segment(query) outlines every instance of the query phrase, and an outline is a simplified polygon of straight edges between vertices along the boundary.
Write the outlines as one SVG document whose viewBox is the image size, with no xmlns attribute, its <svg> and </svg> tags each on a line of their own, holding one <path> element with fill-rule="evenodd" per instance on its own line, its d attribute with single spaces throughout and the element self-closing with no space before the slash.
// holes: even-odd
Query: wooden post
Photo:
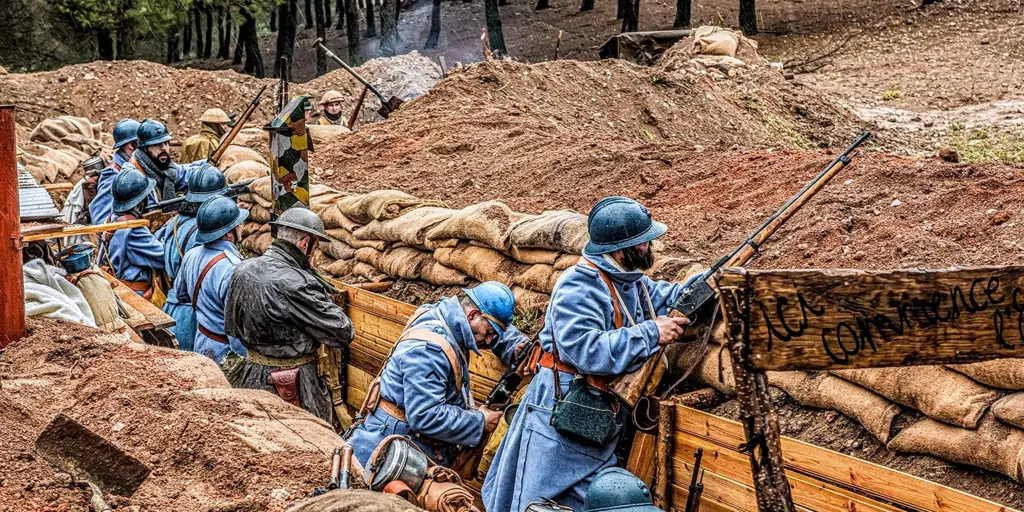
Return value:
<svg viewBox="0 0 1024 512">
<path fill-rule="evenodd" d="M 352 130 L 357 120 L 361 110 L 368 91 L 368 87 L 364 86 L 355 106 L 348 120 L 347 125 L 348 130 Z"/>
<path fill-rule="evenodd" d="M 0 349 L 24 336 L 26 329 L 20 233 L 20 219 L 15 122 L 13 105 L 1 105 L 0 110 L 0 205 L 0 261 L 4 262 L 5 268 L 0 273 L 0 315 Z"/>
<path fill-rule="evenodd" d="M 675 418 L 676 404 L 669 400 L 662 400 L 659 404 L 659 420 L 655 458 L 655 467 L 654 480 L 652 488 L 652 495 L 655 506 L 663 510 L 670 510 L 672 493 L 671 489 L 673 477 L 672 465 L 674 448 Z"/>
<path fill-rule="evenodd" d="M 739 288 L 723 294 L 723 304 L 728 310 L 730 334 L 730 350 L 732 357 L 738 398 L 741 408 L 741 422 L 744 428 L 746 442 L 740 449 L 749 454 L 759 512 L 795 512 L 788 481 L 784 471 L 777 418 L 771 404 L 765 372 L 750 370 L 749 354 L 750 292 L 748 288 Z"/>
</svg>

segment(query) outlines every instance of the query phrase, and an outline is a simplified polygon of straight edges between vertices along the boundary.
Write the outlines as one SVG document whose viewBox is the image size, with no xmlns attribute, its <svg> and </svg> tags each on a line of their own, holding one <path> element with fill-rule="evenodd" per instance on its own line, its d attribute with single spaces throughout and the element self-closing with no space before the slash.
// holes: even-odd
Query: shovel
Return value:
<svg viewBox="0 0 1024 512">
<path fill-rule="evenodd" d="M 36 450 L 45 460 L 71 474 L 75 480 L 87 482 L 93 493 L 93 502 L 102 501 L 102 491 L 126 497 L 132 496 L 145 479 L 149 476 L 151 469 L 140 461 L 106 439 L 62 413 L 51 421 L 36 440 L 35 445 Z M 93 504 L 94 509 L 103 510 L 98 506 Z"/>
<path fill-rule="evenodd" d="M 405 101 L 393 95 L 390 99 L 385 99 L 383 95 L 363 78 L 351 67 L 324 45 L 322 38 L 318 38 L 312 43 L 314 48 L 318 47 L 325 51 L 326 55 L 334 60 L 352 75 L 368 89 L 378 97 L 381 103 L 381 108 L 377 111 L 383 118 L 387 119 L 391 113 L 398 109 Z"/>
</svg>

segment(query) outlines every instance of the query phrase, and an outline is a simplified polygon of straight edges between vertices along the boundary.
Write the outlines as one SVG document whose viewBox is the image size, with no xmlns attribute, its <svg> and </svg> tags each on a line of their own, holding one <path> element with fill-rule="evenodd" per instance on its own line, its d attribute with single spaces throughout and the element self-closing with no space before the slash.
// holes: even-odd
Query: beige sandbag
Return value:
<svg viewBox="0 0 1024 512">
<path fill-rule="evenodd" d="M 354 266 L 359 262 L 353 258 L 348 260 L 337 260 L 330 265 L 322 269 L 324 271 L 338 277 L 344 277 L 351 274 Z"/>
<path fill-rule="evenodd" d="M 92 311 L 96 325 L 100 329 L 109 332 L 118 332 L 126 325 L 118 312 L 117 299 L 108 281 L 97 273 L 79 273 L 68 276 L 75 279 L 74 284 L 82 293 Z"/>
<path fill-rule="evenodd" d="M 317 145 L 338 139 L 352 132 L 346 126 L 338 125 L 317 125 L 311 124 L 306 127 L 312 138 L 314 145 Z"/>
<path fill-rule="evenodd" d="M 518 221 L 510 228 L 508 236 L 508 244 L 512 247 L 546 249 L 579 255 L 589 240 L 587 228 L 587 217 L 579 213 L 569 210 L 560 210 L 556 211 L 546 211 L 537 216 L 529 216 Z"/>
<path fill-rule="evenodd" d="M 371 282 L 379 282 L 389 280 L 388 276 L 381 272 L 371 265 L 358 261 L 352 266 L 351 274 L 364 278 Z"/>
<path fill-rule="evenodd" d="M 1014 390 L 1024 390 L 1024 359 L 1018 358 L 1005 358 L 967 364 L 947 365 L 948 368 L 963 374 L 980 383 L 996 388 Z"/>
<path fill-rule="evenodd" d="M 445 207 L 444 202 L 429 200 L 422 200 L 403 192 L 395 190 L 379 190 L 364 194 L 348 196 L 338 201 L 337 205 L 342 214 L 352 220 L 361 224 L 366 224 L 374 220 L 398 217 L 417 208 L 429 206 Z"/>
<path fill-rule="evenodd" d="M 524 215 L 511 210 L 509 206 L 501 202 L 492 200 L 467 207 L 456 212 L 449 218 L 432 229 L 427 234 L 427 240 L 436 240 L 453 238 L 476 241 L 499 250 L 507 250 L 507 236 L 510 226 Z"/>
<path fill-rule="evenodd" d="M 867 388 L 895 402 L 915 409 L 934 419 L 965 428 L 975 428 L 985 412 L 998 396 L 997 392 L 980 385 L 960 374 L 940 366 L 911 366 L 891 368 L 840 370 L 831 372 L 844 379 Z"/>
<path fill-rule="evenodd" d="M 243 223 L 239 227 L 239 233 L 241 238 L 243 239 L 249 236 L 254 233 L 258 232 L 262 225 L 261 223 L 252 221 L 248 221 Z M 248 208 L 250 205 L 243 206 L 242 204 L 237 205 L 241 208 Z"/>
<path fill-rule="evenodd" d="M 248 161 L 253 161 L 261 163 L 269 168 L 269 163 L 266 158 L 258 152 L 248 147 L 231 143 L 225 151 L 222 157 L 218 163 L 218 168 L 223 171 L 241 162 Z"/>
<path fill-rule="evenodd" d="M 29 171 L 40 184 L 56 182 L 60 172 L 56 163 L 48 159 L 26 152 L 21 155 L 21 162 Z"/>
<path fill-rule="evenodd" d="M 702 361 L 694 371 L 692 377 L 695 381 L 714 388 L 723 393 L 730 395 L 736 395 L 736 388 L 730 352 L 726 347 L 709 342 Z"/>
<path fill-rule="evenodd" d="M 226 180 L 229 184 L 250 179 L 268 177 L 270 172 L 270 167 L 262 162 L 251 160 L 239 162 L 225 169 L 224 173 Z"/>
<path fill-rule="evenodd" d="M 529 290 L 544 293 L 550 295 L 552 292 L 554 284 L 561 272 L 554 269 L 552 265 L 537 264 L 528 268 L 514 277 L 513 283 Z"/>
<path fill-rule="evenodd" d="M 263 254 L 269 247 L 273 241 L 273 238 L 269 232 L 259 233 L 253 234 L 242 240 L 242 246 L 243 248 L 258 254 Z"/>
<path fill-rule="evenodd" d="M 868 390 L 825 372 L 810 373 L 797 371 L 767 372 L 769 383 L 783 390 L 801 405 L 818 408 L 836 410 L 847 416 L 855 419 L 870 433 L 883 443 L 888 442 L 893 420 L 900 413 L 900 406 Z"/>
<path fill-rule="evenodd" d="M 69 151 L 61 150 L 45 147 L 42 157 L 54 162 L 60 175 L 66 178 L 72 175 L 78 168 L 80 164 L 84 159 L 80 159 Z"/>
<path fill-rule="evenodd" d="M 472 281 L 467 275 L 453 268 L 448 267 L 438 262 L 433 256 L 429 255 L 424 260 L 420 268 L 420 279 L 428 283 L 439 286 L 466 286 Z"/>
<path fill-rule="evenodd" d="M 430 251 L 435 251 L 439 249 L 446 248 L 454 248 L 461 242 L 457 239 L 444 239 L 430 240 L 428 239 L 424 242 L 423 247 Z"/>
<path fill-rule="evenodd" d="M 1004 397 L 995 402 L 992 406 L 992 412 L 999 420 L 1019 428 L 1024 428 L 1024 393 L 1015 393 Z"/>
<path fill-rule="evenodd" d="M 557 251 L 541 249 L 520 248 L 512 245 L 507 253 L 514 259 L 525 264 L 537 264 L 554 265 L 561 254 Z"/>
<path fill-rule="evenodd" d="M 337 260 L 321 250 L 317 249 L 313 254 L 309 261 L 310 266 L 318 269 L 326 267 L 334 263 Z"/>
<path fill-rule="evenodd" d="M 528 290 L 524 288 L 516 286 L 512 286 L 512 290 L 515 298 L 516 308 L 529 311 L 546 311 L 551 296 Z"/>
<path fill-rule="evenodd" d="M 380 255 L 375 266 L 380 270 L 392 277 L 408 279 L 420 279 L 421 268 L 428 259 L 432 262 L 435 261 L 427 253 L 411 247 L 402 247 L 400 248 L 392 248 Z"/>
<path fill-rule="evenodd" d="M 345 260 L 354 258 L 356 249 L 349 245 L 339 240 L 333 240 L 328 243 L 321 243 L 320 246 L 323 251 L 334 258 Z"/>
<path fill-rule="evenodd" d="M 310 197 L 310 209 L 322 218 L 324 213 L 328 208 L 332 208 L 340 199 L 346 196 L 346 194 L 335 189 L 322 185 L 313 185 Z M 353 223 L 351 223 L 347 222 L 339 226 L 352 231 L 354 230 L 348 226 L 357 226 Z"/>
<path fill-rule="evenodd" d="M 80 135 L 100 142 L 102 127 L 100 123 L 92 123 L 88 118 L 71 116 L 60 116 L 55 118 L 45 119 L 33 129 L 29 136 L 29 140 L 40 142 L 58 142 L 70 135 Z"/>
<path fill-rule="evenodd" d="M 362 240 L 355 238 L 351 232 L 343 228 L 332 228 L 327 230 L 327 234 L 331 237 L 342 241 L 352 247 L 357 249 L 367 247 L 382 251 L 386 248 L 387 244 L 386 242 L 378 240 Z"/>
<path fill-rule="evenodd" d="M 420 512 L 420 509 L 397 495 L 369 491 L 365 490 L 354 489 L 340 492 L 329 492 L 320 496 L 299 502 L 289 507 L 287 512 Z"/>
<path fill-rule="evenodd" d="M 477 281 L 498 281 L 510 286 L 513 284 L 514 277 L 520 272 L 523 266 L 517 263 L 496 250 L 463 243 L 454 248 L 443 248 L 435 251 L 434 256 L 436 260 L 449 267 L 457 269 L 465 273 Z"/>
<path fill-rule="evenodd" d="M 999 422 L 992 414 L 986 414 L 980 421 L 977 430 L 954 427 L 926 418 L 911 425 L 897 434 L 887 446 L 891 450 L 904 453 L 926 454 L 951 462 L 979 467 L 1003 474 L 1018 482 L 1022 482 L 1022 455 L 1024 455 L 1024 431 Z"/>
<path fill-rule="evenodd" d="M 250 214 L 249 219 L 260 224 L 268 224 L 271 220 L 271 214 L 270 210 L 257 204 L 252 204 L 248 207 Z"/>
<path fill-rule="evenodd" d="M 372 221 L 353 233 L 356 238 L 367 240 L 382 240 L 388 242 L 401 242 L 411 246 L 423 246 L 426 241 L 426 235 L 429 230 L 451 217 L 457 211 L 446 208 L 436 207 L 423 207 L 408 212 L 399 217 L 395 218 Z"/>
<path fill-rule="evenodd" d="M 382 254 L 382 251 L 368 247 L 355 249 L 355 259 L 360 262 L 366 263 L 379 268 L 379 260 Z"/>
<path fill-rule="evenodd" d="M 556 270 L 565 270 L 575 265 L 579 262 L 581 256 L 577 254 L 561 254 L 553 265 Z"/>
</svg>

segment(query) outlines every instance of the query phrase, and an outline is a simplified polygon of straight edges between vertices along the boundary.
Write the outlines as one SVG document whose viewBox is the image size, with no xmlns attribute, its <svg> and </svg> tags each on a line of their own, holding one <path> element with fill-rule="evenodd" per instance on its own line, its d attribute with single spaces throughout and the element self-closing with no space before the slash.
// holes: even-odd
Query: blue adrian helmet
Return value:
<svg viewBox="0 0 1024 512">
<path fill-rule="evenodd" d="M 56 254 L 56 257 L 68 274 L 75 274 L 86 270 L 92 266 L 90 257 L 96 247 L 90 243 L 83 243 L 68 247 Z"/>
<path fill-rule="evenodd" d="M 249 215 L 248 209 L 240 209 L 234 201 L 223 196 L 216 195 L 204 201 L 198 210 L 197 217 L 198 234 L 196 238 L 197 242 L 204 244 L 218 240 L 247 219 Z"/>
<path fill-rule="evenodd" d="M 598 472 L 587 491 L 584 502 L 584 512 L 603 512 L 607 511 L 626 512 L 663 512 L 654 505 L 651 493 L 646 485 L 637 477 L 625 469 L 617 467 L 611 467 Z"/>
<path fill-rule="evenodd" d="M 667 227 L 662 223 L 653 221 L 650 212 L 637 201 L 624 197 L 614 196 L 602 199 L 593 207 L 588 216 L 588 229 L 590 240 L 585 249 L 588 254 L 598 255 L 608 253 L 654 240 L 666 233 Z"/>
<path fill-rule="evenodd" d="M 126 118 L 118 121 L 115 125 L 113 132 L 114 144 L 113 149 L 119 149 L 129 143 L 137 141 L 137 133 L 140 126 L 139 122 L 130 118 Z"/>
<path fill-rule="evenodd" d="M 489 281 L 480 284 L 476 287 L 462 290 L 476 304 L 484 318 L 488 320 L 499 336 L 503 336 L 507 326 L 511 324 L 513 318 L 515 302 L 514 294 L 508 286 L 496 281 Z"/>
<path fill-rule="evenodd" d="M 142 172 L 134 169 L 123 169 L 116 177 L 112 187 L 113 199 L 113 212 L 118 213 L 127 213 L 148 197 L 156 186 L 156 180 L 145 176 Z"/>
<path fill-rule="evenodd" d="M 145 119 L 139 126 L 137 133 L 139 147 L 145 147 L 170 141 L 172 137 L 164 124 L 158 121 L 150 119 Z"/>
<path fill-rule="evenodd" d="M 221 171 L 209 163 L 203 163 L 202 165 L 194 169 L 188 180 L 188 190 L 185 196 L 186 201 L 196 203 L 202 203 L 207 199 L 216 195 L 224 195 L 228 190 L 225 177 Z"/>
</svg>

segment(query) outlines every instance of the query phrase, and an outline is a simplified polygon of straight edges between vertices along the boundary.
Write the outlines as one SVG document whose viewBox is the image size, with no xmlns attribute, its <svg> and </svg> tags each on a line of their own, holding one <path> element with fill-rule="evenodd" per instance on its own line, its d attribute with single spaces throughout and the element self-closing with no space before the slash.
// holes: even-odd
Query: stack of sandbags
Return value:
<svg viewBox="0 0 1024 512">
<path fill-rule="evenodd" d="M 113 143 L 112 135 L 103 131 L 101 123 L 94 123 L 85 117 L 61 116 L 60 117 L 45 119 L 31 131 L 29 139 L 34 142 L 49 144 L 62 144 L 76 149 L 90 155 L 97 155 L 111 147 Z"/>
<path fill-rule="evenodd" d="M 92 156 L 102 156 L 108 161 L 111 154 L 112 136 L 102 130 L 101 125 L 82 117 L 63 116 L 55 118 L 46 119 L 34 128 L 29 137 L 29 141 L 18 145 L 17 162 L 25 166 L 40 184 L 76 182 L 83 177 L 80 163 Z"/>
</svg>

